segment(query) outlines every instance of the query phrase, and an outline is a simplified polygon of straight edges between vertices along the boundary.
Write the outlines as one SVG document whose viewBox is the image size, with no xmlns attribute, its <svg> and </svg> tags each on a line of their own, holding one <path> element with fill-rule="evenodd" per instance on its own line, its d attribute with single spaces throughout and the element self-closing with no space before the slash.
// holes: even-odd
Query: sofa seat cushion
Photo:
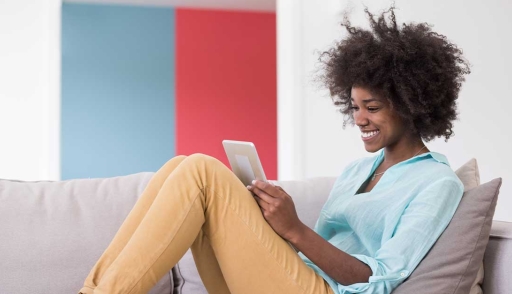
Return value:
<svg viewBox="0 0 512 294">
<path fill-rule="evenodd" d="M 9 180 L 0 180 L 0 293 L 77 293 L 90 270 L 110 242 L 154 173 L 139 173 L 132 175 L 101 179 L 83 179 L 53 182 L 46 181 L 32 182 Z M 155 294 L 171 294 L 173 278 L 168 274 L 156 285 L 150 293 Z"/>
</svg>

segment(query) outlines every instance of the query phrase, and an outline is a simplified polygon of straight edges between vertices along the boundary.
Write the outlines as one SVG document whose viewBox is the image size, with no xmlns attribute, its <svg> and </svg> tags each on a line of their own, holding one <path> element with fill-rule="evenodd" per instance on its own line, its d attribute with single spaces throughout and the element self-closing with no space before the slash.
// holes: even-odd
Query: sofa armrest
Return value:
<svg viewBox="0 0 512 294">
<path fill-rule="evenodd" d="M 484 257 L 484 274 L 483 293 L 488 294 L 494 294 L 509 293 L 512 288 L 512 266 L 512 222 L 493 221 L 489 240 Z"/>
</svg>

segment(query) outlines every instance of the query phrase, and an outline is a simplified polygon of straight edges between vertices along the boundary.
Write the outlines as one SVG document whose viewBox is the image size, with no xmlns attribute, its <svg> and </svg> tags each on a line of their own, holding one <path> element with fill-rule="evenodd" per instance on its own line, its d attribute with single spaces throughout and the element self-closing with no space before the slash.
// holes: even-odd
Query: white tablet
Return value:
<svg viewBox="0 0 512 294">
<path fill-rule="evenodd" d="M 251 184 L 252 180 L 267 181 L 254 144 L 251 142 L 223 140 L 223 145 L 230 164 L 233 171 L 242 182 L 246 186 Z"/>
</svg>

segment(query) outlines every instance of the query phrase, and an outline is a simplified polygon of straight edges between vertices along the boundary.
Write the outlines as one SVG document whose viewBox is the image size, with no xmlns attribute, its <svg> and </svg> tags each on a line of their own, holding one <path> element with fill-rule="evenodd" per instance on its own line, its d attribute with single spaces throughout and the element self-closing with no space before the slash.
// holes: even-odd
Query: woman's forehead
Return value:
<svg viewBox="0 0 512 294">
<path fill-rule="evenodd" d="M 381 102 L 385 102 L 385 99 L 384 99 L 374 91 L 370 91 L 369 89 L 362 87 L 358 87 L 354 86 L 351 90 L 351 99 L 352 101 L 369 103 L 374 101 Z"/>
</svg>

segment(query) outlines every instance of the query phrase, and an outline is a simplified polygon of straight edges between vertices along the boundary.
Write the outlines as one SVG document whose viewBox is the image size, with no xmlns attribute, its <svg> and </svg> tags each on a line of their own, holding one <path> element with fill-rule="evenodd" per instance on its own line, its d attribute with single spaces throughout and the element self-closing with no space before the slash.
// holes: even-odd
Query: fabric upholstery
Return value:
<svg viewBox="0 0 512 294">
<path fill-rule="evenodd" d="M 458 169 L 455 172 L 464 185 L 464 191 L 467 191 L 476 187 L 480 184 L 480 178 L 479 171 L 476 159 L 472 158 Z M 482 294 L 482 285 L 484 277 L 484 265 L 482 260 L 481 264 L 476 277 L 471 287 L 469 294 Z"/>
<path fill-rule="evenodd" d="M 494 221 L 491 231 L 491 237 L 487 246 L 484 258 L 485 270 L 485 274 L 483 286 L 483 294 L 501 294 L 510 293 L 512 288 L 512 226 L 512 222 Z"/>
<path fill-rule="evenodd" d="M 0 180 L 0 293 L 77 293 L 90 270 L 109 243 L 150 179 L 153 173 L 139 173 L 126 176 L 101 179 L 82 179 L 54 182 L 29 182 L 10 180 Z M 170 294 L 173 286 L 172 276 L 167 273 L 149 293 L 153 294 Z"/>
<path fill-rule="evenodd" d="M 456 174 L 464 185 L 465 191 L 472 189 L 480 185 L 480 176 L 477 162 L 475 158 L 472 158 L 455 171 Z"/>
</svg>

